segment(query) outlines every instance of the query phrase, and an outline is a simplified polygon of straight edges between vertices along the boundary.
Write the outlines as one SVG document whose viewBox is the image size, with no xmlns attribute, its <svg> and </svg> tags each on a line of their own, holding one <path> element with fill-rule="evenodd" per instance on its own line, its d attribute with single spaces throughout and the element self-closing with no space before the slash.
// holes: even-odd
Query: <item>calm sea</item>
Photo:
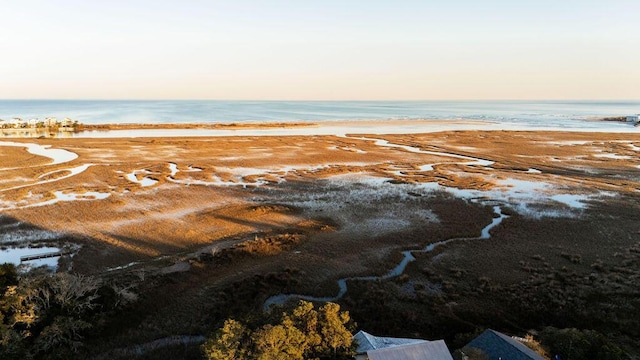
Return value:
<svg viewBox="0 0 640 360">
<path fill-rule="evenodd" d="M 221 101 L 209 100 L 187 101 L 173 101 L 85 100 L 0 100 L 0 119 L 8 120 L 14 117 L 26 119 L 54 116 L 60 119 L 68 117 L 86 124 L 115 123 L 221 123 L 250 121 L 269 122 L 291 122 L 343 120 L 432 119 L 468 119 L 494 121 L 502 124 L 515 125 L 531 128 L 552 126 L 562 128 L 612 126 L 587 120 L 593 117 L 622 116 L 640 113 L 640 101 Z M 626 124 L 613 124 L 622 127 Z"/>
</svg>

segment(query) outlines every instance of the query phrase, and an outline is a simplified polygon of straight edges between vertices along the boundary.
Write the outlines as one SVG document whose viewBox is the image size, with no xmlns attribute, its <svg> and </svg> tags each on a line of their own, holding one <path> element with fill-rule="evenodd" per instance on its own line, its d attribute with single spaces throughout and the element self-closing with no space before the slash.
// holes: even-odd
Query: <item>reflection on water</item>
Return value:
<svg viewBox="0 0 640 360">
<path fill-rule="evenodd" d="M 38 247 L 34 248 L 28 247 L 14 247 L 0 250 L 0 264 L 5 263 L 10 263 L 16 265 L 24 264 L 33 267 L 47 266 L 48 267 L 55 271 L 57 267 L 60 256 L 51 257 L 26 261 L 21 261 L 21 257 L 52 253 L 61 251 L 56 247 Z"/>
<path fill-rule="evenodd" d="M 71 138 L 78 134 L 70 131 L 60 131 L 52 132 L 45 129 L 2 129 L 0 132 L 0 137 L 13 138 Z"/>
<path fill-rule="evenodd" d="M 557 194 L 550 197 L 553 200 L 561 203 L 571 208 L 582 209 L 586 207 L 585 201 L 590 200 L 589 196 L 582 194 Z"/>
</svg>

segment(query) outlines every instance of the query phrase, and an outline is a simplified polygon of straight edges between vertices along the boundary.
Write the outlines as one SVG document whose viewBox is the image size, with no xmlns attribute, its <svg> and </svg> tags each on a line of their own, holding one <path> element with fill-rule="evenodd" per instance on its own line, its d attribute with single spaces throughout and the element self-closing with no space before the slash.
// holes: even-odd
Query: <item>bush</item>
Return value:
<svg viewBox="0 0 640 360">
<path fill-rule="evenodd" d="M 622 349 L 613 343 L 599 332 L 591 330 L 582 330 L 574 328 L 559 329 L 551 327 L 547 327 L 541 332 L 540 337 L 543 344 L 549 347 L 551 354 L 558 354 L 562 359 L 583 360 L 611 360 L 626 359 L 627 357 Z"/>
<path fill-rule="evenodd" d="M 131 291 L 125 291 L 112 285 L 106 285 L 99 278 L 88 276 L 60 273 L 53 275 L 29 275 L 18 278 L 12 266 L 0 265 L 0 359 L 23 359 L 27 358 L 58 359 L 66 359 L 77 357 L 84 345 L 85 338 L 100 319 L 104 319 L 107 311 L 115 310 L 120 305 L 134 298 Z"/>
</svg>

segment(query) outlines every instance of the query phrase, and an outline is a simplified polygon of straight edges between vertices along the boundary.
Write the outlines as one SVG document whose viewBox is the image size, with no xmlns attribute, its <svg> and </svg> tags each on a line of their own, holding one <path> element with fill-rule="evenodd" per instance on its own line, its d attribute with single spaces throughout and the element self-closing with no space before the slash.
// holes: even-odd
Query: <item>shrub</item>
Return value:
<svg viewBox="0 0 640 360">
<path fill-rule="evenodd" d="M 558 354 L 562 359 L 583 360 L 599 359 L 608 360 L 627 359 L 624 351 L 599 332 L 591 330 L 582 330 L 574 328 L 559 329 L 551 327 L 547 327 L 541 332 L 540 336 L 542 343 L 549 347 L 551 354 Z"/>
</svg>

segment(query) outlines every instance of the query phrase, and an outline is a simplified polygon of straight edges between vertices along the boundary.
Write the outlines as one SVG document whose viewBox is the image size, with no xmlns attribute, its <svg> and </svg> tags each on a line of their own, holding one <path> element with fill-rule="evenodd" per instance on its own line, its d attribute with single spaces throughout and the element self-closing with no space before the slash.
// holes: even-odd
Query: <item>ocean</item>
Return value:
<svg viewBox="0 0 640 360">
<path fill-rule="evenodd" d="M 0 100 L 0 119 L 9 120 L 15 117 L 26 119 L 35 118 L 56 117 L 60 119 L 67 117 L 85 124 L 126 123 L 221 123 L 244 122 L 320 122 L 336 120 L 356 121 L 360 120 L 427 119 L 439 120 L 446 119 L 464 119 L 488 121 L 504 124 L 506 128 L 518 127 L 535 129 L 552 127 L 557 128 L 596 130 L 600 128 L 611 130 L 626 128 L 629 124 L 589 121 L 595 117 L 622 116 L 640 113 L 640 101 L 233 101 L 211 100 Z"/>
</svg>

